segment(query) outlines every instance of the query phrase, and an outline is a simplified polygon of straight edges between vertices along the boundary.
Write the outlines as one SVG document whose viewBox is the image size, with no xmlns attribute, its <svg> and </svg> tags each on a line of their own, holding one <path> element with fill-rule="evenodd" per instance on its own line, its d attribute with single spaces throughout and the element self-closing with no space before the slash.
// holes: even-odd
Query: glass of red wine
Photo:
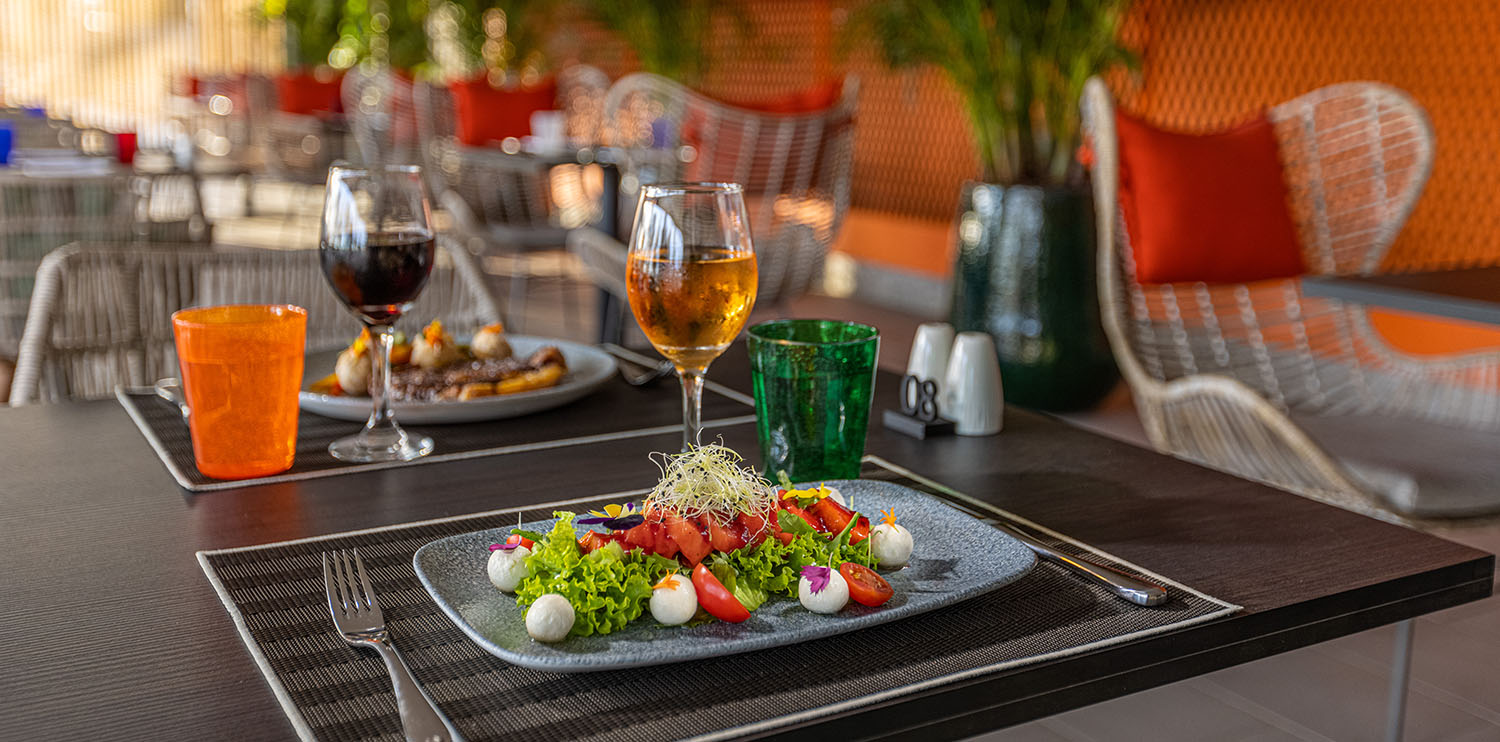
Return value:
<svg viewBox="0 0 1500 742">
<path fill-rule="evenodd" d="M 408 166 L 356 169 L 334 166 L 328 173 L 321 229 L 320 256 L 323 273 L 336 294 L 368 328 L 373 342 L 369 387 L 374 409 L 362 432 L 330 443 L 329 453 L 340 460 L 362 462 L 412 460 L 432 452 L 433 442 L 430 437 L 410 435 L 398 425 L 390 408 L 390 356 L 394 338 L 394 323 L 412 305 L 426 284 L 436 256 L 429 203 L 420 167 Z"/>
</svg>

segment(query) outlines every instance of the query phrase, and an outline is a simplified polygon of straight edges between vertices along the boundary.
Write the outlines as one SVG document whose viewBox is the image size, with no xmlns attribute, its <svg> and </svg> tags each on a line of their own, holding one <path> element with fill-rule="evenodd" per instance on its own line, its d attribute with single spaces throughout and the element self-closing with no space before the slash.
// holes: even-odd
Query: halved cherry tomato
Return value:
<svg viewBox="0 0 1500 742">
<path fill-rule="evenodd" d="M 604 546 L 612 539 L 604 534 L 596 531 L 588 531 L 579 541 L 580 548 L 585 555 Z"/>
<path fill-rule="evenodd" d="M 796 538 L 793 534 L 784 532 L 778 532 L 774 535 L 785 545 L 789 545 Z"/>
<path fill-rule="evenodd" d="M 699 605 L 712 616 L 721 620 L 732 623 L 743 622 L 749 618 L 749 612 L 723 585 L 706 566 L 700 563 L 693 569 L 692 578 Z"/>
<path fill-rule="evenodd" d="M 887 581 L 872 569 L 854 562 L 845 562 L 838 568 L 848 585 L 850 598 L 859 604 L 871 607 L 882 605 L 892 597 L 893 590 Z"/>
<path fill-rule="evenodd" d="M 758 544 L 770 533 L 764 515 L 741 513 L 736 516 L 736 526 L 744 532 L 744 539 L 747 545 L 753 546 Z"/>
<path fill-rule="evenodd" d="M 535 546 L 533 541 L 518 534 L 511 534 L 505 541 L 506 545 L 518 544 L 526 548 L 534 550 Z"/>
</svg>

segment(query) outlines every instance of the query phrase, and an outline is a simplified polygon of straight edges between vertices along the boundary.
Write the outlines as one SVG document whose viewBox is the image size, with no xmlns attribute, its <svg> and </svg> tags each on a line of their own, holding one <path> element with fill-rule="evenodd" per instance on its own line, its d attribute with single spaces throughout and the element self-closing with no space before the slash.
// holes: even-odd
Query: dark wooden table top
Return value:
<svg viewBox="0 0 1500 742">
<path fill-rule="evenodd" d="M 1475 322 L 1500 325 L 1500 267 L 1476 268 L 1415 273 L 1363 276 L 1327 276 L 1307 277 L 1302 280 L 1303 293 L 1307 296 L 1342 300 L 1402 311 L 1434 315 Z"/>
<path fill-rule="evenodd" d="M 646 453 L 674 449 L 680 439 L 672 434 L 194 495 L 180 491 L 117 403 L 102 401 L 0 411 L 0 630 L 5 650 L 0 666 L 0 739 L 288 739 L 294 733 L 193 556 L 196 550 L 242 546 L 645 486 L 657 475 Z M 848 717 L 834 715 L 786 734 L 795 738 L 843 739 L 882 729 L 895 736 L 959 737 L 1031 719 L 1488 596 L 1495 564 L 1491 555 L 1106 439 L 1042 416 L 1010 410 L 1000 436 L 916 441 L 872 427 L 867 450 L 1246 609 L 1237 615 L 1170 634 L 935 689 Z M 749 385 L 743 351 L 735 349 L 709 375 L 741 390 Z M 756 451 L 753 424 L 720 428 L 727 444 L 747 453 Z M 881 373 L 876 408 L 893 403 L 896 377 Z M 641 404 L 675 404 L 670 385 Z M 548 436 L 546 415 L 523 419 Z"/>
</svg>

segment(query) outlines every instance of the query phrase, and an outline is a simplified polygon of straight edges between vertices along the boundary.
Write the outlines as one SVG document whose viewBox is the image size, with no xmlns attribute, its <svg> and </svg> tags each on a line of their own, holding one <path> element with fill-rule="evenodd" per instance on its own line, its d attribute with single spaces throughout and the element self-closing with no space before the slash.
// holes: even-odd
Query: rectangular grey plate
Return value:
<svg viewBox="0 0 1500 742">
<path fill-rule="evenodd" d="M 889 622 L 946 606 L 992 591 L 1027 574 L 1036 563 L 1033 552 L 1015 539 L 929 495 L 893 483 L 865 480 L 831 482 L 854 508 L 868 515 L 893 507 L 900 523 L 912 532 L 915 548 L 910 564 L 904 569 L 882 572 L 896 594 L 882 607 L 869 608 L 852 603 L 835 616 L 807 612 L 796 599 L 782 598 L 770 600 L 741 624 L 715 622 L 686 628 L 661 626 L 646 612 L 621 631 L 602 636 L 570 637 L 553 645 L 535 641 L 525 632 L 524 613 L 514 596 L 500 592 L 487 580 L 488 545 L 504 541 L 510 528 L 492 529 L 439 539 L 420 548 L 413 557 L 416 574 L 442 611 L 470 638 L 488 652 L 517 665 L 554 672 L 585 672 L 672 663 L 788 645 Z M 523 528 L 546 534 L 556 521 L 524 523 Z"/>
</svg>

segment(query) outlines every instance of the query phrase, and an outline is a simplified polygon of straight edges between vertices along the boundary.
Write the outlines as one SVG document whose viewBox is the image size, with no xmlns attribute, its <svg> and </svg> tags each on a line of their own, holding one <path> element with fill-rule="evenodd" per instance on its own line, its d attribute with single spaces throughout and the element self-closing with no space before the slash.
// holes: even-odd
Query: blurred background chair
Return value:
<svg viewBox="0 0 1500 742">
<path fill-rule="evenodd" d="M 1120 164 L 1113 100 L 1104 82 L 1094 78 L 1086 88 L 1082 109 L 1095 154 L 1093 181 L 1098 219 L 1099 280 L 1104 326 L 1150 440 L 1160 451 L 1383 518 L 1463 516 L 1500 510 L 1500 468 L 1492 455 L 1500 440 L 1500 354 L 1484 353 L 1434 360 L 1393 352 L 1373 330 L 1363 307 L 1302 297 L 1298 278 L 1226 284 L 1139 282 L 1119 200 Z M 1346 83 L 1323 88 L 1269 109 L 1288 188 L 1292 216 L 1308 270 L 1314 274 L 1373 274 L 1412 210 L 1431 172 L 1435 136 L 1424 112 L 1403 92 L 1377 83 Z"/>
<path fill-rule="evenodd" d="M 201 181 L 223 179 L 237 182 L 243 190 L 243 206 L 246 217 L 254 214 L 254 176 L 263 166 L 255 128 L 261 123 L 252 104 L 251 86 L 254 80 L 250 75 L 230 75 L 216 77 L 190 78 L 181 94 L 172 96 L 169 102 L 174 135 L 183 137 L 186 147 L 170 153 L 179 166 L 190 172 Z"/>
<path fill-rule="evenodd" d="M 620 79 L 610 89 L 603 108 L 604 126 L 621 173 L 619 198 L 622 206 L 633 202 L 640 184 L 681 180 L 739 182 L 745 187 L 745 202 L 751 216 L 759 276 L 757 306 L 767 307 L 803 295 L 818 285 L 828 251 L 838 233 L 849 206 L 858 80 L 851 76 L 840 83 L 825 107 L 793 112 L 768 112 L 739 107 L 711 99 L 667 78 L 639 72 Z M 569 249 L 581 259 L 593 283 L 616 298 L 622 318 L 627 314 L 625 287 L 626 246 L 602 230 L 581 228 L 569 235 Z M 634 208 L 620 208 L 618 234 L 628 234 Z M 617 341 L 621 332 L 606 332 L 606 339 Z"/>
<path fill-rule="evenodd" d="M 117 245 L 74 243 L 49 253 L 38 272 L 11 394 L 11 405 L 106 397 L 119 385 L 144 385 L 178 373 L 170 315 L 180 308 L 228 303 L 292 303 L 308 309 L 307 352 L 335 350 L 347 345 L 360 331 L 360 324 L 336 299 L 320 269 L 318 251 L 196 246 L 121 247 Z M 499 321 L 496 305 L 469 254 L 446 238 L 439 238 L 439 260 L 423 293 L 402 324 L 410 333 L 435 317 L 454 327 L 475 327 Z"/>
<path fill-rule="evenodd" d="M 249 83 L 249 100 L 264 164 L 264 177 L 296 186 L 323 188 L 328 168 L 335 162 L 347 157 L 347 124 L 344 116 L 331 110 L 285 110 L 274 79 L 263 76 L 251 76 Z M 286 212 L 288 219 L 296 213 L 293 207 Z M 321 203 L 321 190 L 317 199 L 311 200 Z"/>
<path fill-rule="evenodd" d="M 573 66 L 559 74 L 555 92 L 540 110 L 556 107 L 564 113 L 570 140 L 565 150 L 535 154 L 521 151 L 521 140 L 465 143 L 460 136 L 453 91 L 446 87 L 417 82 L 413 95 L 422 160 L 434 201 L 450 215 L 452 232 L 485 259 L 503 258 L 509 280 L 506 315 L 513 330 L 523 330 L 528 281 L 538 275 L 532 261 L 538 251 L 563 249 L 569 231 L 597 220 L 599 213 L 597 178 L 588 178 L 590 166 L 579 162 L 579 152 L 597 144 L 599 113 L 609 78 L 594 67 Z M 512 119 L 527 120 L 531 110 L 511 112 Z M 564 313 L 576 312 L 572 301 L 563 300 Z M 535 104 L 535 94 L 524 92 L 517 95 Z M 491 91 L 486 95 L 502 99 L 508 91 Z"/>
<path fill-rule="evenodd" d="M 362 163 L 370 167 L 389 165 L 418 164 L 421 156 L 418 144 L 416 112 L 413 96 L 414 81 L 387 67 L 360 65 L 344 73 L 341 93 L 343 110 Z"/>
</svg>

